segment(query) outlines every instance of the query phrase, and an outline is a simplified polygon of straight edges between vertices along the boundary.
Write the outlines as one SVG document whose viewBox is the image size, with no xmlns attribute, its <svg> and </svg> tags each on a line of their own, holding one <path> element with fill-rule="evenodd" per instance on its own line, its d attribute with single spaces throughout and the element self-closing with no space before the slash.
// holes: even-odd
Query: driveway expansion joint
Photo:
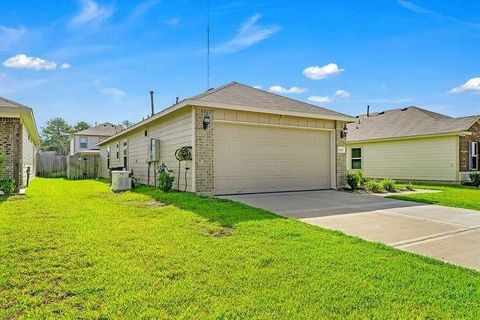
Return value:
<svg viewBox="0 0 480 320">
<path fill-rule="evenodd" d="M 422 243 L 429 242 L 442 239 L 471 231 L 480 229 L 480 225 L 475 227 L 470 227 L 451 231 L 427 236 L 423 237 L 416 238 L 389 244 L 390 246 L 401 249 L 416 245 Z"/>
</svg>

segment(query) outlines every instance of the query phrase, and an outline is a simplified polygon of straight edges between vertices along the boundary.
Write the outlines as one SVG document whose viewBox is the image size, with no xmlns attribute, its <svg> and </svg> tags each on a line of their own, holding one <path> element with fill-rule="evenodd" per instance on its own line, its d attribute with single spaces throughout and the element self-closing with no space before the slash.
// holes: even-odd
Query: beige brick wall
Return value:
<svg viewBox="0 0 480 320">
<path fill-rule="evenodd" d="M 347 164 L 346 143 L 346 137 L 342 138 L 341 133 L 345 126 L 347 122 L 340 121 L 336 121 L 336 161 L 336 180 L 337 188 L 341 188 L 345 187 L 346 183 Z M 339 153 L 338 150 L 339 146 L 345 148 L 345 153 Z"/>
<path fill-rule="evenodd" d="M 214 144 L 213 140 L 214 130 L 213 122 L 214 118 L 214 110 L 200 107 L 194 107 L 195 116 L 194 117 L 195 121 L 194 125 L 195 135 L 195 159 L 194 157 L 195 165 L 194 164 L 195 172 L 195 190 L 197 194 L 211 195 L 213 194 L 214 186 L 214 165 L 213 161 L 214 153 Z M 210 126 L 204 131 L 203 124 L 204 116 L 208 114 L 210 117 Z"/>
<path fill-rule="evenodd" d="M 5 166 L 5 171 L 7 175 L 15 180 L 16 182 L 17 189 L 23 185 L 21 172 L 22 154 L 22 126 L 19 118 L 12 118 L 0 117 L 0 148 L 6 156 L 7 160 Z"/>
</svg>

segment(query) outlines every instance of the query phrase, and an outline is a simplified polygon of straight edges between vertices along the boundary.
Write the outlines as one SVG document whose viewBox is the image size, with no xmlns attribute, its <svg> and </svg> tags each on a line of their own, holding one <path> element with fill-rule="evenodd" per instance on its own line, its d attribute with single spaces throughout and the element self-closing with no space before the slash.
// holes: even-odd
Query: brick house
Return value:
<svg viewBox="0 0 480 320">
<path fill-rule="evenodd" d="M 4 169 L 8 176 L 14 179 L 17 190 L 26 187 L 28 183 L 35 175 L 35 163 L 36 153 L 40 145 L 40 140 L 35 121 L 32 109 L 16 102 L 0 97 L 0 149 L 6 156 L 6 164 Z"/>
<path fill-rule="evenodd" d="M 346 123 L 355 120 L 347 115 L 244 85 L 233 82 L 179 102 L 172 106 L 119 133 L 100 142 L 101 176 L 108 177 L 108 169 L 122 167 L 132 171 L 140 183 L 154 185 L 156 172 L 162 165 L 173 171 L 176 189 L 211 195 L 329 189 L 334 189 L 345 186 L 346 163 L 345 146 Z M 176 150 L 182 147 L 191 147 L 191 160 L 178 162 L 175 156 Z"/>
<path fill-rule="evenodd" d="M 469 180 L 469 173 L 480 169 L 479 151 L 480 141 L 480 115 L 461 117 L 452 117 L 416 107 L 407 107 L 399 109 L 389 110 L 358 116 L 355 123 L 348 124 L 347 146 L 348 169 L 361 170 L 367 178 L 390 178 L 398 180 L 459 183 Z"/>
</svg>

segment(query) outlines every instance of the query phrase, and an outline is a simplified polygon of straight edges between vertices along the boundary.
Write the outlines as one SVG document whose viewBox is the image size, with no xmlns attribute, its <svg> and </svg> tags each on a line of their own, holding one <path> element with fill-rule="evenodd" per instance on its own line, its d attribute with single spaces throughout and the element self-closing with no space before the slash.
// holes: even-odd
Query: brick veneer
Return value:
<svg viewBox="0 0 480 320">
<path fill-rule="evenodd" d="M 469 172 L 469 142 L 480 142 L 480 123 L 477 122 L 468 130 L 473 134 L 469 136 L 463 136 L 459 138 L 460 140 L 459 150 L 460 154 L 459 153 L 460 165 L 460 172 Z"/>
<path fill-rule="evenodd" d="M 214 150 L 213 133 L 214 127 L 213 123 L 214 117 L 214 110 L 200 107 L 194 107 L 195 113 L 195 160 L 195 187 L 196 193 L 206 195 L 212 195 L 214 190 L 214 162 L 213 164 Z M 204 131 L 203 124 L 204 116 L 208 114 L 210 117 L 210 126 Z"/>
<path fill-rule="evenodd" d="M 336 156 L 336 180 L 337 188 L 341 188 L 345 187 L 346 183 L 347 163 L 346 153 L 338 153 L 338 147 L 342 147 L 346 149 L 346 137 L 341 138 L 341 134 L 347 122 L 336 121 L 336 146 L 335 150 Z"/>
<path fill-rule="evenodd" d="M 6 156 L 5 171 L 7 175 L 15 180 L 17 188 L 17 190 L 19 185 L 22 185 L 22 174 L 21 176 L 20 171 L 22 156 L 22 125 L 19 118 L 14 118 L 0 117 L 0 149 L 4 152 Z"/>
</svg>

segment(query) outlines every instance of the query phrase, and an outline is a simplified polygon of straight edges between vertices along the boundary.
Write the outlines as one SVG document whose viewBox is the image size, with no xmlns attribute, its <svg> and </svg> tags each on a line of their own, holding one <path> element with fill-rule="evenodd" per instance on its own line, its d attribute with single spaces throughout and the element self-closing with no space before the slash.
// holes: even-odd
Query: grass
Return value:
<svg viewBox="0 0 480 320">
<path fill-rule="evenodd" d="M 479 273 L 312 226 L 233 202 L 199 197 L 189 194 L 171 193 L 165 194 L 147 187 L 142 187 L 132 192 L 112 194 L 106 184 L 98 181 L 73 181 L 35 178 L 24 197 L 14 197 L 0 203 L 0 318 L 144 318 L 183 318 L 206 319 L 261 318 L 266 319 L 305 318 L 480 318 L 480 278 Z"/>
<path fill-rule="evenodd" d="M 480 210 L 480 188 L 476 187 L 457 185 L 431 185 L 423 184 L 421 185 L 414 185 L 415 188 L 420 189 L 428 189 L 437 190 L 440 192 L 430 193 L 422 193 L 412 194 L 396 195 L 390 196 L 390 198 L 402 200 L 406 200 L 425 203 L 470 209 L 476 210 Z"/>
</svg>

